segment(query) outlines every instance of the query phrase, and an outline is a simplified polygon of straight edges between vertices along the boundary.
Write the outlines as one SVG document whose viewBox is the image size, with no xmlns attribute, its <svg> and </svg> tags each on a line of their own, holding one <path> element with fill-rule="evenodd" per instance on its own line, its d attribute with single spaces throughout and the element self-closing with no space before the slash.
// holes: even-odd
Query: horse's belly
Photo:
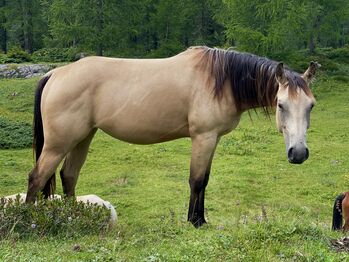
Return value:
<svg viewBox="0 0 349 262">
<path fill-rule="evenodd" d="M 152 105 L 147 103 L 139 104 L 134 104 L 132 103 L 112 109 L 109 114 L 104 114 L 104 116 L 99 118 L 97 126 L 99 128 L 110 135 L 116 138 L 127 142 L 139 144 L 149 144 L 162 142 L 189 136 L 189 131 L 187 117 L 187 112 L 181 108 L 176 108 L 169 105 L 165 106 L 155 102 Z"/>
<path fill-rule="evenodd" d="M 140 120 L 136 120 L 139 122 L 129 122 L 115 121 L 114 123 L 110 123 L 106 125 L 103 125 L 99 128 L 113 137 L 121 140 L 126 142 L 138 144 L 150 144 L 163 142 L 189 136 L 189 129 L 187 123 L 178 123 L 178 125 L 166 125 L 166 123 L 153 123 L 149 125 L 143 123 L 143 125 Z"/>
</svg>

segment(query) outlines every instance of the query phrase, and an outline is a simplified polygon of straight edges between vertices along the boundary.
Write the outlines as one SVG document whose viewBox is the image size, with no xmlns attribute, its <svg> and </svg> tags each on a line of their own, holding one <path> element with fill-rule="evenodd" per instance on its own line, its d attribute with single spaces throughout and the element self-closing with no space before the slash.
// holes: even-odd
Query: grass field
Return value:
<svg viewBox="0 0 349 262">
<path fill-rule="evenodd" d="M 297 261 L 338 261 L 349 260 L 349 256 L 344 253 L 337 253 L 331 248 L 330 239 L 342 237 L 343 233 L 330 232 L 333 200 L 340 192 L 349 190 L 349 87 L 347 82 L 332 79 L 324 75 L 312 86 L 317 102 L 311 117 L 311 127 L 308 133 L 308 143 L 311 158 L 302 165 L 290 165 L 287 160 L 282 136 L 276 131 L 274 119 L 269 120 L 262 114 L 256 115 L 252 113 L 252 122 L 246 113 L 238 128 L 222 139 L 217 150 L 206 195 L 206 203 L 208 224 L 197 230 L 186 221 L 189 198 L 188 178 L 190 155 L 190 139 L 183 139 L 167 143 L 148 146 L 132 145 L 115 140 L 99 131 L 91 146 L 89 156 L 78 181 L 77 194 L 96 194 L 116 205 L 119 221 L 115 229 L 107 235 L 67 239 L 63 238 L 21 239 L 10 238 L 0 241 L 0 261 L 7 261 Z M 0 80 L 0 116 L 4 119 L 31 123 L 33 93 L 38 79 L 25 80 Z M 32 149 L 0 149 L 0 195 L 7 195 L 26 191 L 27 175 L 33 165 Z M 79 245 L 79 250 L 74 250 L 73 245 Z M 58 193 L 63 192 L 59 185 Z"/>
</svg>

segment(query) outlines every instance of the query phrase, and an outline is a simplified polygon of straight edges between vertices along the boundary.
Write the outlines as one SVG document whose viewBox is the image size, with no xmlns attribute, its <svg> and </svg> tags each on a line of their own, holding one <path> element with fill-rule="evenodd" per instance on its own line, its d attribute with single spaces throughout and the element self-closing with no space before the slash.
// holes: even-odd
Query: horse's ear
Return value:
<svg viewBox="0 0 349 262">
<path fill-rule="evenodd" d="M 309 83 L 314 79 L 317 69 L 321 67 L 322 66 L 318 63 L 313 61 L 311 61 L 309 66 L 308 68 L 303 75 L 304 80 L 305 80 Z"/>
<path fill-rule="evenodd" d="M 278 64 L 276 68 L 275 75 L 276 75 L 276 79 L 280 84 L 284 84 L 286 82 L 286 78 L 284 70 L 284 66 L 282 62 Z"/>
</svg>

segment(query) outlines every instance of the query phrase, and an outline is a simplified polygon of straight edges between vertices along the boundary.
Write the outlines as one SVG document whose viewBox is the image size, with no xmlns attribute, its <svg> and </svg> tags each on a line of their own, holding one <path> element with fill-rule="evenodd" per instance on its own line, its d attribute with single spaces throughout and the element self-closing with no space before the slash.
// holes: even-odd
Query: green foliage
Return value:
<svg viewBox="0 0 349 262">
<path fill-rule="evenodd" d="M 0 53 L 0 64 L 4 64 L 7 63 L 8 59 L 7 55 L 5 54 Z"/>
<path fill-rule="evenodd" d="M 0 240 L 17 236 L 20 238 L 35 237 L 39 237 L 58 236 L 66 238 L 75 238 L 87 235 L 98 235 L 105 232 L 108 228 L 110 216 L 110 212 L 107 208 L 88 203 L 78 202 L 72 199 L 63 200 L 57 199 L 47 201 L 47 200 L 40 199 L 35 205 L 22 203 L 21 204 L 19 194 L 15 200 L 6 200 L 3 198 L 0 199 Z"/>
<path fill-rule="evenodd" d="M 332 76 L 332 79 L 336 81 L 344 82 L 345 83 L 349 83 L 349 76 L 345 75 L 334 75 L 336 76 Z"/>
<path fill-rule="evenodd" d="M 250 1 L 228 0 L 193 0 L 183 1 L 177 0 L 169 1 L 141 0 L 137 1 L 89 0 L 84 1 L 52 0 L 9 1 L 0 0 L 0 49 L 6 52 L 7 47 L 18 46 L 30 53 L 40 50 L 34 58 L 38 61 L 52 59 L 52 61 L 70 61 L 75 59 L 74 54 L 68 55 L 64 53 L 66 48 L 99 55 L 130 57 L 159 57 L 170 56 L 187 47 L 195 45 L 222 46 L 234 45 L 240 50 L 256 53 L 260 55 L 271 55 L 308 48 L 313 55 L 317 49 L 323 47 L 343 47 L 349 43 L 349 2 L 345 0 L 326 1 L 320 0 L 312 1 L 290 0 Z"/>
<path fill-rule="evenodd" d="M 32 146 L 32 127 L 30 124 L 23 122 L 13 121 L 0 117 L 0 149 L 19 148 L 26 148 Z"/>
<path fill-rule="evenodd" d="M 11 48 L 7 55 L 7 59 L 6 59 L 5 63 L 19 63 L 28 62 L 32 61 L 31 56 L 26 52 L 20 48 L 18 47 L 14 47 L 12 48 Z"/>
<path fill-rule="evenodd" d="M 32 0 L 29 4 L 23 6 L 21 1 L 13 1 L 5 4 L 5 19 L 4 28 L 8 36 L 5 40 L 7 46 L 20 45 L 23 49 L 32 51 L 39 50 L 35 55 L 34 60 L 40 61 L 43 56 L 45 60 L 52 57 L 54 61 L 60 61 L 71 58 L 64 55 L 64 48 L 72 48 L 81 50 L 85 53 L 94 53 L 100 55 L 106 55 L 134 57 L 160 57 L 173 55 L 191 45 L 198 45 L 219 46 L 223 44 L 225 39 L 223 32 L 224 27 L 215 20 L 215 12 L 221 5 L 219 0 L 161 1 L 146 0 L 134 1 L 92 0 L 83 1 L 53 0 Z M 59 48 L 60 52 L 56 55 L 51 53 L 46 56 L 47 48 Z M 31 18 L 18 11 L 21 10 L 31 12 Z"/>
<path fill-rule="evenodd" d="M 167 41 L 169 42 L 164 42 L 159 48 L 150 53 L 149 53 L 148 57 L 159 58 L 168 57 L 174 54 L 178 53 L 183 50 L 184 47 L 179 42 L 175 41 Z"/>
<path fill-rule="evenodd" d="M 69 48 L 45 48 L 35 51 L 32 55 L 32 59 L 36 62 L 68 62 L 75 61 L 79 59 L 79 55 L 82 51 L 81 52 L 78 48 L 74 48 L 73 47 Z"/>
<path fill-rule="evenodd" d="M 222 16 L 218 18 L 226 28 L 226 34 L 229 41 L 236 45 L 241 49 L 260 54 L 273 54 L 279 52 L 287 52 L 308 47 L 312 53 L 317 46 L 343 46 L 347 41 L 349 18 L 349 2 L 344 0 L 326 1 L 273 0 L 261 2 L 256 0 L 252 1 L 225 0 L 222 12 Z"/>
<path fill-rule="evenodd" d="M 342 48 L 338 48 L 334 49 L 332 48 L 328 49 L 327 53 L 327 57 L 330 59 L 332 59 L 337 62 L 342 63 L 348 63 L 349 59 L 349 45 L 346 45 L 346 46 Z"/>
</svg>

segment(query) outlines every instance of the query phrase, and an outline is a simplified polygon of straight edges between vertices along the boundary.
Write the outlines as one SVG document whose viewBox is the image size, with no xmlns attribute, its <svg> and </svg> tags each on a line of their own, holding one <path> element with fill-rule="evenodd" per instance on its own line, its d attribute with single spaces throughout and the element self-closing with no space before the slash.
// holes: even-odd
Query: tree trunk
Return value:
<svg viewBox="0 0 349 262">
<path fill-rule="evenodd" d="M 34 0 L 24 0 L 24 3 L 22 3 L 22 9 L 23 29 L 23 33 L 24 41 L 23 45 L 25 50 L 29 53 L 33 53 L 33 31 L 32 12 L 32 1 Z"/>
<path fill-rule="evenodd" d="M 102 56 L 103 56 L 103 39 L 104 23 L 104 19 L 103 0 L 98 0 L 98 10 L 97 27 L 98 31 L 97 44 L 97 55 Z"/>
<path fill-rule="evenodd" d="M 7 53 L 7 40 L 8 42 L 7 34 L 6 25 L 5 27 L 6 21 L 6 17 L 4 12 L 4 10 L 1 18 L 0 21 L 0 46 L 1 50 L 5 53 Z M 5 8 L 6 6 L 6 0 L 0 0 L 0 8 Z"/>
<path fill-rule="evenodd" d="M 315 48 L 314 33 L 312 32 L 310 33 L 309 42 L 309 52 L 310 54 L 314 54 L 315 52 Z"/>
<path fill-rule="evenodd" d="M 1 49 L 6 55 L 7 51 L 7 32 L 5 28 L 1 28 L 0 31 L 1 45 Z"/>
</svg>

